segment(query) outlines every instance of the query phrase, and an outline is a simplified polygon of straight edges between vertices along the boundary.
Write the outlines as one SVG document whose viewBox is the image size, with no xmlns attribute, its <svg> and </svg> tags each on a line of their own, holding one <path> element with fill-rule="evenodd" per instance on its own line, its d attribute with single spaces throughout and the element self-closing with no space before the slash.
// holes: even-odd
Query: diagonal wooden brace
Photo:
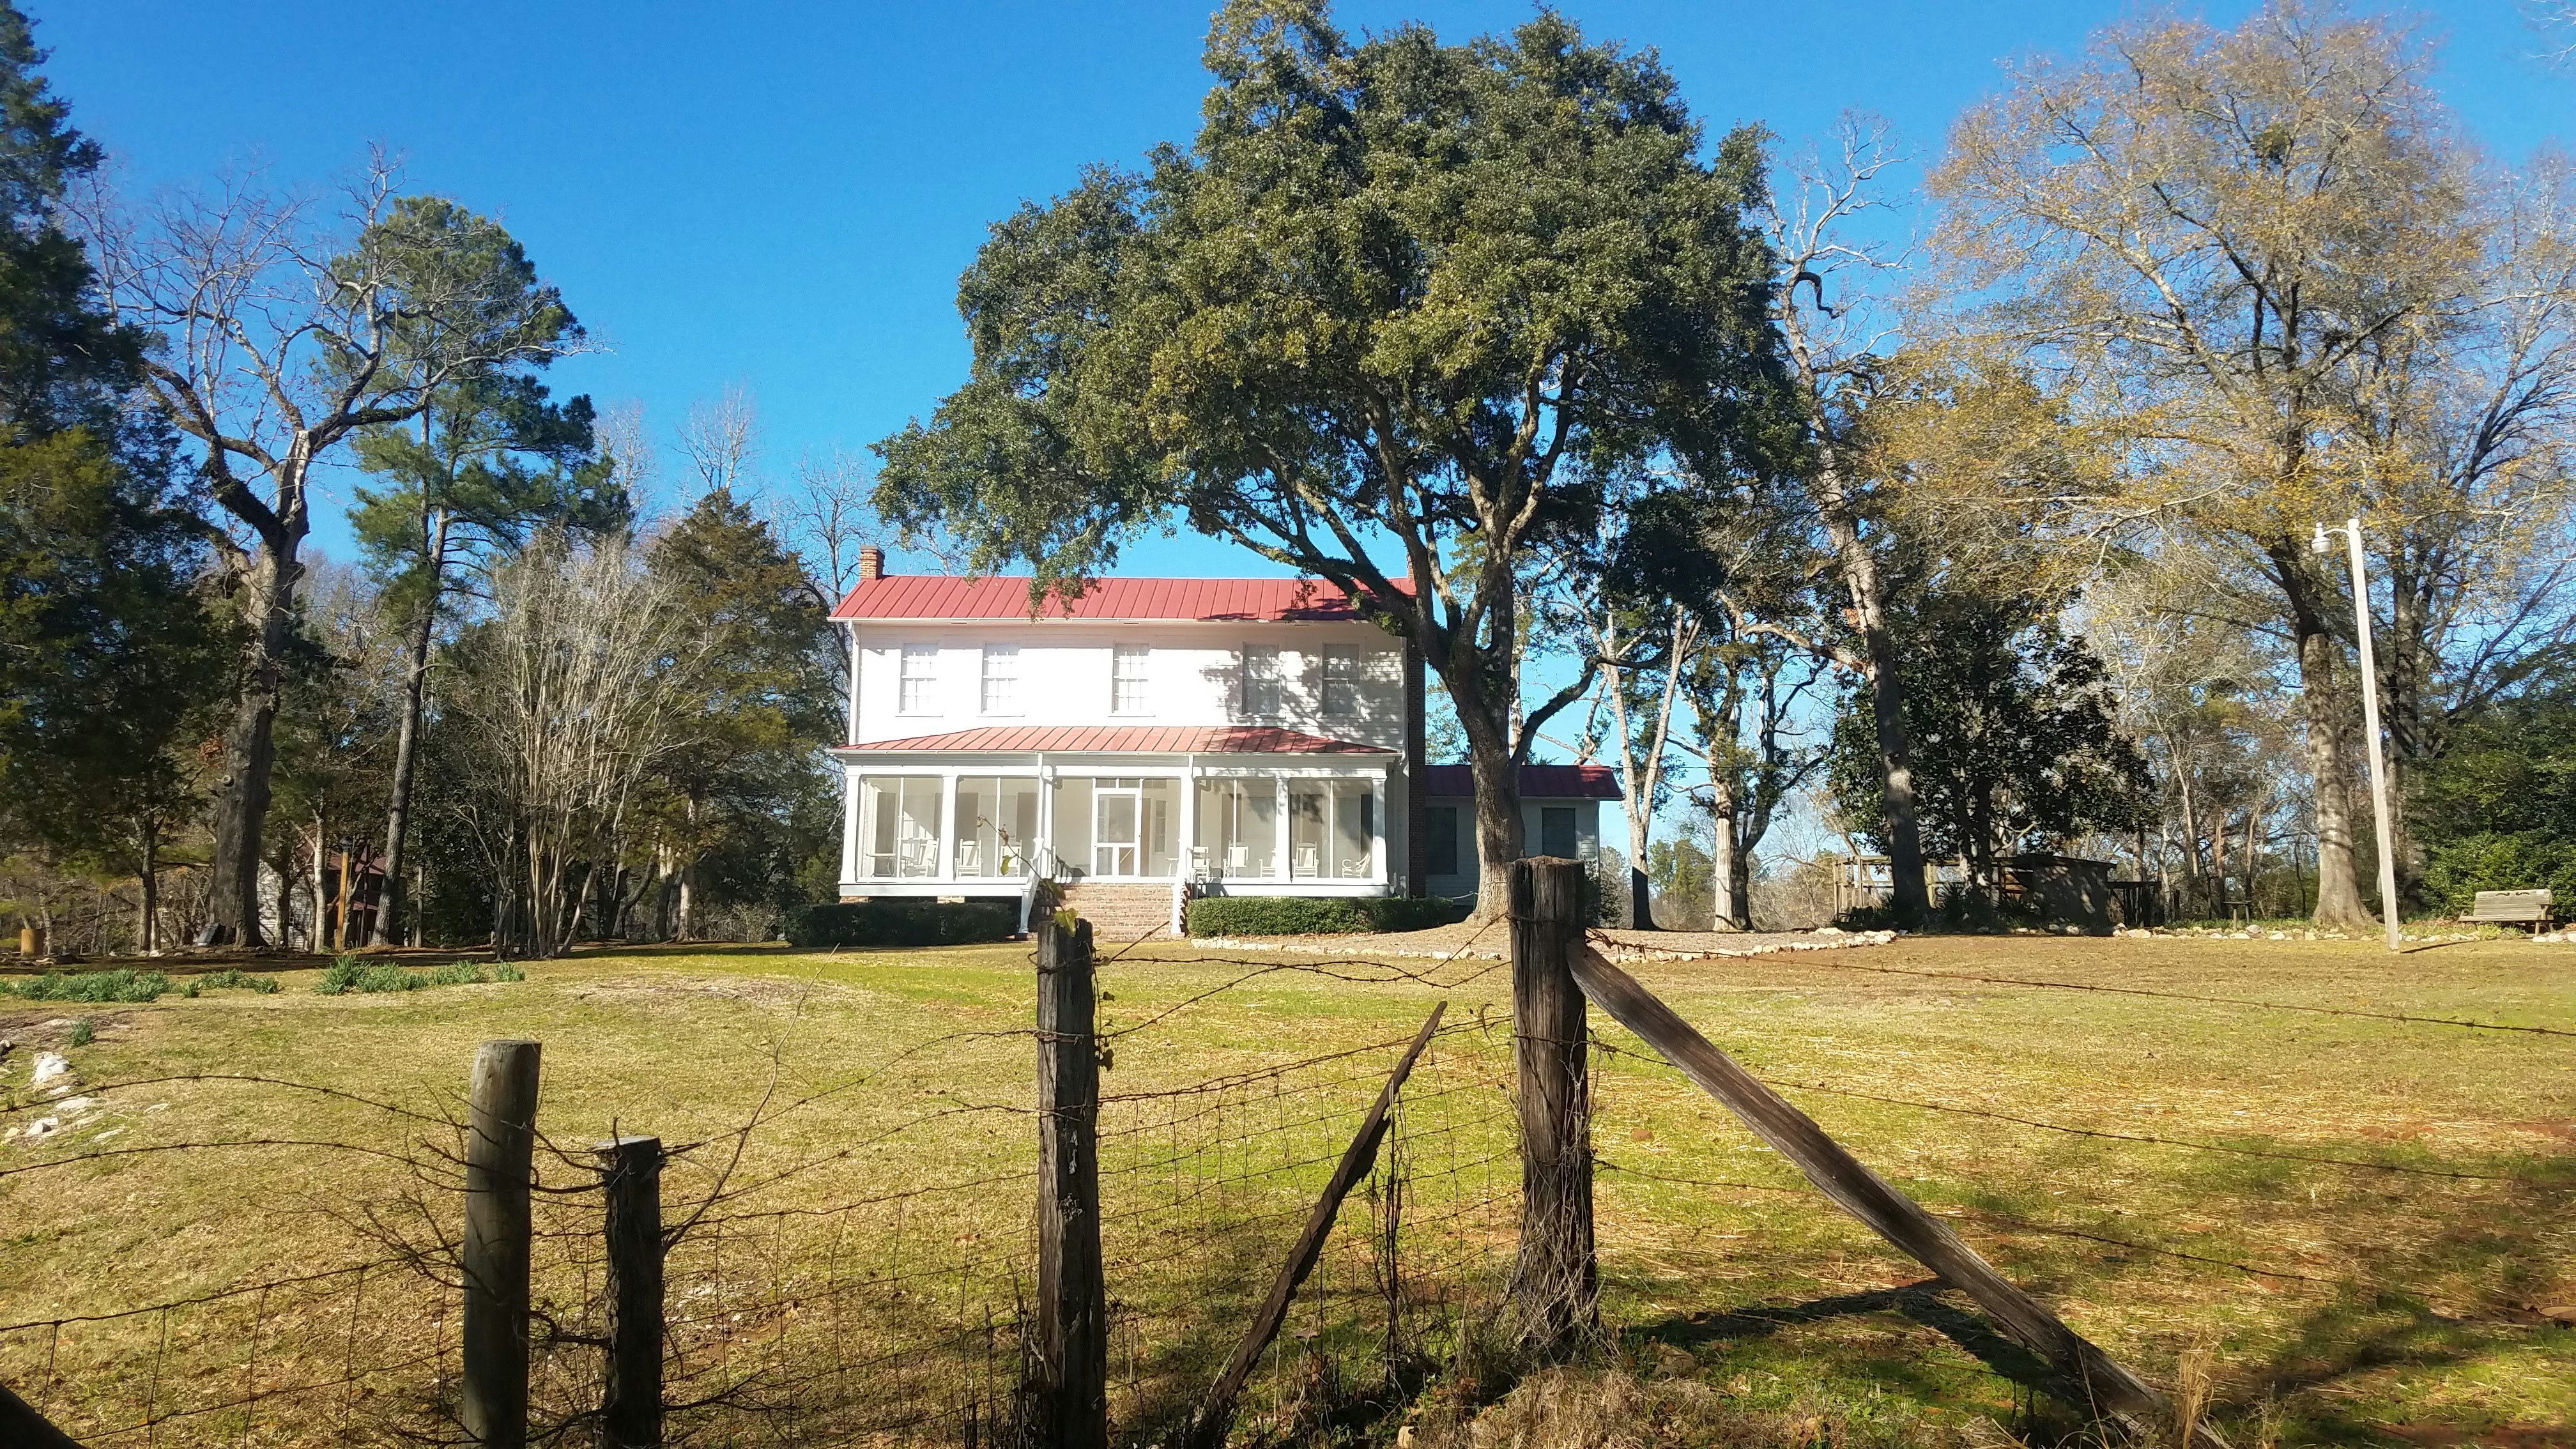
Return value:
<svg viewBox="0 0 2576 1449">
<path fill-rule="evenodd" d="M 2012 1284 L 1944 1224 L 1851 1155 L 1810 1118 L 1736 1063 L 1625 972 L 1588 945 L 1576 954 L 1572 972 L 1587 998 L 1644 1040 L 1801 1171 L 1826 1197 L 1959 1289 L 2083 1388 L 2101 1409 L 2144 1437 L 2170 1434 L 2176 1423 L 2169 1399 Z M 2193 1443 L 2201 1449 L 2229 1449 L 2224 1438 L 2204 1423 L 2194 1425 Z"/>
</svg>

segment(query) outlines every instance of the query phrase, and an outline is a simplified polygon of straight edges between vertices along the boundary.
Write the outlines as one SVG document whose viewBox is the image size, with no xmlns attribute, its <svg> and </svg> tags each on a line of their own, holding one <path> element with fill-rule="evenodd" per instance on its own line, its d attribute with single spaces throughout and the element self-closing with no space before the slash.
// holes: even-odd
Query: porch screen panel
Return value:
<svg viewBox="0 0 2576 1449">
<path fill-rule="evenodd" d="M 1028 872 L 1028 853 L 1036 831 L 1037 783 L 1033 780 L 983 776 L 958 779 L 955 822 L 955 874 L 962 879 L 1023 878 Z"/>
<path fill-rule="evenodd" d="M 861 828 L 860 879 L 908 879 L 936 877 L 938 870 L 937 856 L 943 785 L 938 777 L 870 775 L 863 780 L 861 792 Z"/>
<path fill-rule="evenodd" d="M 1039 781 L 1027 778 L 1007 779 L 998 781 L 997 829 L 999 834 L 1000 874 L 1012 878 L 1024 878 L 1033 872 L 1039 820 Z"/>
<path fill-rule="evenodd" d="M 1070 879 L 1089 875 L 1092 869 L 1092 827 L 1093 797 L 1092 780 L 1087 777 L 1060 777 L 1055 784 L 1051 846 L 1051 856 L 1060 877 Z"/>
<path fill-rule="evenodd" d="M 1327 818 L 1330 797 L 1322 788 L 1300 782 L 1291 784 L 1288 796 L 1290 839 L 1290 871 L 1292 878 L 1317 878 L 1326 874 L 1327 855 L 1330 845 Z"/>
<path fill-rule="evenodd" d="M 1143 860 L 1141 874 L 1151 878 L 1170 879 L 1177 873 L 1180 857 L 1179 825 L 1181 781 L 1168 778 L 1149 778 L 1142 782 L 1140 836 Z"/>
<path fill-rule="evenodd" d="M 1324 873 L 1330 877 L 1345 879 L 1366 879 L 1374 874 L 1373 846 L 1375 833 L 1374 797 L 1371 785 L 1364 781 L 1336 782 L 1331 792 L 1331 853 Z"/>
<path fill-rule="evenodd" d="M 1194 868 L 1202 874 L 1227 879 L 1275 878 L 1278 873 L 1277 809 L 1274 783 L 1268 779 L 1211 778 L 1198 781 Z"/>
</svg>

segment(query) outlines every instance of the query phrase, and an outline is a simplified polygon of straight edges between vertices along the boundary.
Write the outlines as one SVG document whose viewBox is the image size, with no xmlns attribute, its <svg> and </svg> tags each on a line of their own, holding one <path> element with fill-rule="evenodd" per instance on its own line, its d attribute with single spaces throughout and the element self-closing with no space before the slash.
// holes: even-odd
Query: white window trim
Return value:
<svg viewBox="0 0 2576 1449">
<path fill-rule="evenodd" d="M 1357 719 L 1363 715 L 1363 681 L 1365 677 L 1365 654 L 1355 646 L 1333 645 L 1323 649 L 1320 654 L 1318 699 L 1317 706 L 1321 718 L 1342 720 Z M 1335 664 L 1345 665 L 1340 682 L 1344 694 L 1344 708 L 1334 708 Z"/>
<path fill-rule="evenodd" d="M 991 717 L 1020 717 L 1026 712 L 1021 697 L 1021 686 L 1025 678 L 1021 672 L 1022 648 L 1016 644 L 988 644 L 982 647 L 979 657 L 978 698 L 979 714 Z M 995 708 L 992 696 L 992 686 L 995 681 L 992 665 L 998 654 L 1007 656 L 1011 661 L 1009 676 L 1009 698 L 1001 708 Z"/>
<path fill-rule="evenodd" d="M 1154 714 L 1152 651 L 1151 645 L 1120 645 L 1112 645 L 1110 677 L 1110 715 L 1121 718 L 1146 718 Z M 1133 682 L 1138 702 L 1132 708 L 1122 704 L 1120 686 Z M 1122 663 L 1131 662 L 1136 672 L 1131 676 L 1122 670 Z"/>
<path fill-rule="evenodd" d="M 1240 647 L 1238 655 L 1239 694 L 1238 707 L 1242 720 L 1251 723 L 1276 723 L 1287 715 L 1286 652 L 1277 646 L 1246 643 Z M 1256 700 L 1253 660 L 1265 656 L 1270 666 L 1268 685 L 1271 694 L 1271 706 L 1265 710 Z"/>
<path fill-rule="evenodd" d="M 942 713 L 938 696 L 940 647 L 935 644 L 914 643 L 897 646 L 896 706 L 899 716 L 928 717 Z M 922 687 L 918 704 L 909 698 L 909 686 L 916 681 L 909 667 L 915 658 L 927 659 L 927 670 L 917 678 Z"/>
</svg>

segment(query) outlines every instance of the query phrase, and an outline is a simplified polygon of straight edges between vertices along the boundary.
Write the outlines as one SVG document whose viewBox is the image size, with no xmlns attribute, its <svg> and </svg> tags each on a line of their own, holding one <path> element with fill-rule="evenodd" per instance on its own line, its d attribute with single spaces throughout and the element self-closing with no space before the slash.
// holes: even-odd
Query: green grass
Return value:
<svg viewBox="0 0 2576 1449">
<path fill-rule="evenodd" d="M 2160 1382 L 2195 1340 L 2212 1344 L 2220 1417 L 2239 1442 L 2384 1444 L 2386 1428 L 2471 1435 L 2576 1424 L 2576 1334 L 2529 1311 L 2576 1300 L 2576 1040 L 1859 970 L 1991 975 L 2576 1029 L 2576 953 L 2504 939 L 2386 954 L 2370 942 L 1936 937 L 1870 949 L 1641 966 L 1639 978 L 2089 1337 Z M 726 1133 L 768 1110 L 727 1179 L 740 1211 L 837 1203 L 1026 1169 L 1033 979 L 1025 945 L 836 953 L 651 951 L 532 965 L 523 985 L 322 994 L 323 972 L 283 973 L 287 991 L 152 1001 L 104 1014 L 77 1063 L 84 1085 L 203 1072 L 289 1077 L 430 1113 L 454 1112 L 477 1043 L 502 1036 L 545 1042 L 543 1132 L 568 1152 L 619 1130 L 717 1144 L 673 1164 L 665 1186 L 674 1210 L 703 1196 L 727 1163 Z M 1597 1015 L 1596 1220 L 1615 1355 L 1662 1393 L 1701 1394 L 1689 1423 L 1831 1423 L 1853 1443 L 1939 1443 L 1981 1417 L 2046 1437 L 2016 1357 L 1966 1304 L 1821 1200 L 1708 1099 Z M 1104 1016 L 1118 1038 L 1103 1127 L 1149 1126 L 1105 1153 L 1112 1292 L 1137 1327 L 1112 1350 L 1122 1412 L 1169 1411 L 1222 1355 L 1295 1223 L 1272 1215 L 1318 1183 L 1394 1052 L 1368 1053 L 1329 1091 L 1227 1097 L 1223 1121 L 1190 1119 L 1154 1092 L 1406 1035 L 1444 994 L 1453 1024 L 1509 1011 L 1508 972 L 1491 971 L 1449 991 L 1276 972 L 1152 1020 L 1249 969 L 1180 946 L 1140 948 L 1103 967 Z M 409 1178 L 397 1164 L 323 1148 L 243 1148 L 134 1156 L 0 1177 L 0 1322 L 117 1309 L 368 1257 L 349 1225 L 362 1206 L 400 1205 Z M 1029 1204 L 1007 1186 L 817 1219 L 761 1219 L 674 1257 L 673 1285 L 779 1283 L 900 1253 L 923 1293 L 900 1311 L 930 1314 L 1013 1290 L 973 1264 L 1020 1250 Z M 231 1082 L 175 1081 L 127 1092 L 43 1147 L 0 1146 L 0 1169 L 84 1150 L 258 1136 L 401 1148 L 443 1132 L 346 1099 Z M 1508 1034 L 1448 1038 L 1424 1082 L 1458 1086 L 1454 1132 L 1427 1099 L 1408 1129 L 1427 1194 L 1466 1189 L 1500 1101 L 1463 1085 L 1502 1070 Z M 346 1298 L 269 1304 L 262 1373 L 306 1359 L 334 1373 L 350 1349 Z M 181 1314 L 154 1393 L 212 1400 L 240 1350 L 241 1321 Z M 1421 1279 L 1458 1267 L 1459 1292 L 1492 1292 L 1510 1233 L 1509 1206 L 1426 1235 Z M 86 1404 L 140 1403 L 155 1353 L 152 1324 L 85 1329 Z M 1357 1201 L 1310 1298 L 1323 1345 L 1367 1322 Z M 174 1420 L 157 1442 L 299 1441 L 292 1399 L 245 1418 Z M 386 1341 L 435 1330 L 438 1301 L 382 1283 Z M 23 1386 L 45 1344 L 0 1336 L 0 1381 Z M 1205 1183 L 1206 1231 L 1175 1237 L 1172 1200 Z M 2046 1130 L 2002 1117 L 2241 1149 L 2231 1153 Z M 2474 1176 L 2390 1172 L 2287 1158 L 2338 1158 Z M 24 1053 L 0 1069 L 0 1095 L 25 1092 Z M 1286 1388 L 1270 1401 L 1279 1427 L 1305 1422 Z M 1434 1374 L 1424 1404 L 1466 1391 Z M 1173 1264 L 1228 1262 L 1194 1278 Z"/>
</svg>

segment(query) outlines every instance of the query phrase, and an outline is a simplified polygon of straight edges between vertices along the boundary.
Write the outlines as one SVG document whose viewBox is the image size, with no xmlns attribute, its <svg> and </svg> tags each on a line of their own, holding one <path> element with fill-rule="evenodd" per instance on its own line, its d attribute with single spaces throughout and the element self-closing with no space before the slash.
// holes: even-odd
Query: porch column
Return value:
<svg viewBox="0 0 2576 1449">
<path fill-rule="evenodd" d="M 1291 827 L 1289 813 L 1289 779 L 1285 774 L 1273 772 L 1276 879 L 1289 880 L 1294 879 L 1294 864 L 1291 854 Z"/>
<path fill-rule="evenodd" d="M 860 795 L 864 776 L 856 766 L 844 766 L 845 786 L 844 847 L 840 877 L 841 882 L 853 882 L 859 879 Z"/>
<path fill-rule="evenodd" d="M 1391 795 L 1387 771 L 1382 772 L 1369 782 L 1373 800 L 1371 815 L 1373 824 L 1371 869 L 1373 879 L 1382 885 L 1388 882 L 1388 806 Z"/>
<path fill-rule="evenodd" d="M 1039 795 L 1038 832 L 1029 855 L 1028 868 L 1032 875 L 1055 875 L 1054 825 L 1055 781 L 1053 770 L 1042 753 L 1035 755 Z"/>
<path fill-rule="evenodd" d="M 1194 854 L 1196 847 L 1196 790 L 1197 778 L 1195 754 L 1184 756 L 1179 819 L 1180 837 L 1177 850 L 1178 874 L 1184 880 L 1195 879 Z"/>
<path fill-rule="evenodd" d="M 938 816 L 937 863 L 932 878 L 939 881 L 955 880 L 954 847 L 957 830 L 956 822 L 958 770 L 951 768 L 940 772 L 942 806 Z"/>
</svg>

